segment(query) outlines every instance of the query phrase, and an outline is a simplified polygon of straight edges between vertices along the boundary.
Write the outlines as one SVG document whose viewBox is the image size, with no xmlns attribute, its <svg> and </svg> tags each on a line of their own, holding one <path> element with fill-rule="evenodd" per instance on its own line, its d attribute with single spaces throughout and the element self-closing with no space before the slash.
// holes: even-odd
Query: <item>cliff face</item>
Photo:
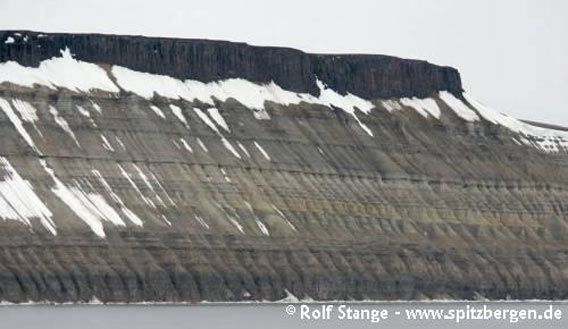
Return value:
<svg viewBox="0 0 568 329">
<path fill-rule="evenodd" d="M 230 78 L 240 78 L 255 82 L 266 83 L 273 81 L 285 89 L 318 95 L 319 90 L 316 84 L 316 76 L 332 88 L 343 94 L 349 92 L 367 98 L 416 96 L 425 97 L 439 90 L 447 90 L 457 94 L 462 91 L 459 73 L 454 68 L 437 66 L 424 61 L 406 60 L 394 57 L 377 55 L 359 56 L 339 55 L 312 55 L 293 49 L 269 47 L 256 47 L 245 44 L 219 41 L 174 39 L 92 34 L 45 34 L 22 31 L 0 31 L 0 40 L 5 40 L 10 36 L 14 37 L 14 43 L 0 48 L 0 62 L 15 61 L 25 66 L 37 66 L 41 61 L 60 55 L 60 50 L 69 47 L 77 59 L 89 62 L 118 65 L 138 71 L 166 75 L 182 79 L 192 79 L 207 82 Z M 15 32 L 26 37 L 15 37 Z"/>
<path fill-rule="evenodd" d="M 224 42 L 110 36 L 0 32 L 0 75 L 0 300 L 15 302 L 40 301 L 204 301 L 278 300 L 289 292 L 301 298 L 328 299 L 519 298 L 566 298 L 568 294 L 568 132 L 527 124 L 491 110 L 462 93 L 457 70 L 383 56 L 312 55 L 289 49 L 262 48 Z"/>
</svg>

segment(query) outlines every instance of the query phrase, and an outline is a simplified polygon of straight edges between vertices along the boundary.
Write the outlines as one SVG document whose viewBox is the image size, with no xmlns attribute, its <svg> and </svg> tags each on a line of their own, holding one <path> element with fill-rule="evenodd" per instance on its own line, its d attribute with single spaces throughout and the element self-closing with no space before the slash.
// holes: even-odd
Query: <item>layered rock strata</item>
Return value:
<svg viewBox="0 0 568 329">
<path fill-rule="evenodd" d="M 0 193 L 0 300 L 12 302 L 83 302 L 97 299 L 105 302 L 278 300 L 289 294 L 318 300 L 467 299 L 477 298 L 558 299 L 568 295 L 568 133 L 555 127 L 521 122 L 479 104 L 463 91 L 456 69 L 385 56 L 313 55 L 290 49 L 256 47 L 226 42 L 121 36 L 56 34 L 9 31 L 0 33 Z"/>
</svg>

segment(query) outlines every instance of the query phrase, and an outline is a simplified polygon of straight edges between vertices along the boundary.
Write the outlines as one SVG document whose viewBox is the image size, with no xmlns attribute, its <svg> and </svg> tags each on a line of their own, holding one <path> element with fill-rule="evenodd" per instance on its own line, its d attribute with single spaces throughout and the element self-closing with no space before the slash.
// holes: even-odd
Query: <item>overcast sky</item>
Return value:
<svg viewBox="0 0 568 329">
<path fill-rule="evenodd" d="M 26 29 L 50 32 L 92 32 L 232 40 L 258 45 L 290 46 L 309 52 L 340 53 L 379 53 L 427 60 L 437 64 L 455 66 L 461 73 L 464 87 L 477 99 L 505 113 L 518 117 L 568 126 L 568 1 L 554 0 L 363 0 L 246 0 L 161 0 L 157 1 L 111 0 L 80 1 L 76 0 L 0 0 L 0 29 Z"/>
</svg>

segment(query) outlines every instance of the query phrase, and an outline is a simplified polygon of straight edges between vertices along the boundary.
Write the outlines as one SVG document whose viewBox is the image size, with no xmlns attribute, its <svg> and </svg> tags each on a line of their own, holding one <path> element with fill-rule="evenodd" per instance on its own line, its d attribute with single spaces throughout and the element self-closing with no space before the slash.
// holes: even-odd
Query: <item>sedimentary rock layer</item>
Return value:
<svg viewBox="0 0 568 329">
<path fill-rule="evenodd" d="M 377 56 L 309 55 L 296 50 L 254 47 L 223 42 L 142 38 L 138 37 L 0 32 L 0 59 L 19 63 L 0 63 L 0 300 L 13 302 L 102 300 L 106 302 L 278 300 L 291 293 L 298 297 L 325 300 L 345 299 L 502 298 L 565 298 L 568 294 L 568 183 L 567 132 L 548 126 L 538 127 L 500 114 L 462 94 L 457 71 L 420 62 Z"/>
</svg>

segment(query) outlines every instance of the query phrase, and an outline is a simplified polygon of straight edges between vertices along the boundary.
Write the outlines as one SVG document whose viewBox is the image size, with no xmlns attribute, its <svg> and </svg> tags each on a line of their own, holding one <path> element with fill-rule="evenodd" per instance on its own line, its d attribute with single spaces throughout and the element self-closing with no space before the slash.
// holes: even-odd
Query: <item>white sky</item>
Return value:
<svg viewBox="0 0 568 329">
<path fill-rule="evenodd" d="M 51 32 L 91 32 L 216 39 L 245 42 L 257 45 L 289 46 L 309 52 L 342 53 L 375 53 L 427 60 L 437 64 L 453 66 L 460 70 L 465 88 L 475 97 L 490 106 L 517 117 L 564 125 L 568 125 L 568 1 L 558 0 L 344 0 L 247 0 L 161 0 L 157 1 L 111 0 L 77 1 L 69 0 L 0 0 L 0 29 L 24 29 Z"/>
</svg>

